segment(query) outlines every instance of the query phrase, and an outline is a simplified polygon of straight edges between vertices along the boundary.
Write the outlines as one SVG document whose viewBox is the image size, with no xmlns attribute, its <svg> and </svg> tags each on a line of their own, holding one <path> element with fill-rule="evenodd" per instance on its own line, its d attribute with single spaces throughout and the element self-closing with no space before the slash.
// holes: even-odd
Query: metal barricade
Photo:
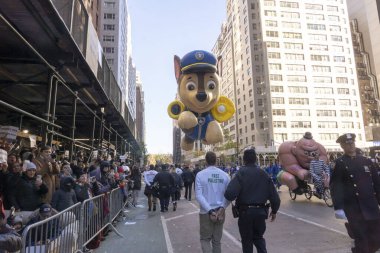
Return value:
<svg viewBox="0 0 380 253">
<path fill-rule="evenodd" d="M 112 190 L 110 194 L 110 222 L 111 224 L 123 209 L 124 205 L 123 198 L 124 197 L 123 194 L 122 190 L 119 188 Z"/>
<path fill-rule="evenodd" d="M 79 246 L 79 233 L 80 219 L 81 203 L 77 203 L 63 211 L 52 216 L 37 222 L 26 227 L 23 232 L 22 237 L 23 248 L 21 249 L 21 253 L 63 253 L 76 252 Z M 37 211 L 32 218 L 33 218 L 40 215 Z"/>
</svg>

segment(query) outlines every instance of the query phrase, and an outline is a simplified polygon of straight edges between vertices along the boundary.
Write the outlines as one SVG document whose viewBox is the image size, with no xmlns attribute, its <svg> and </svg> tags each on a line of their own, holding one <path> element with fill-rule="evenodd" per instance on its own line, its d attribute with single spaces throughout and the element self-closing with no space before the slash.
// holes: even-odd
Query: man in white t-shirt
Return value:
<svg viewBox="0 0 380 253">
<path fill-rule="evenodd" d="M 146 195 L 148 199 L 148 211 L 151 211 L 152 209 L 152 204 L 153 206 L 153 211 L 156 211 L 156 208 L 157 198 L 153 196 L 153 190 L 152 188 L 153 184 L 153 180 L 158 173 L 155 169 L 154 171 L 154 165 L 151 164 L 148 171 L 146 171 L 143 173 L 144 179 L 145 184 L 146 184 L 144 192 L 144 195 Z"/>
<path fill-rule="evenodd" d="M 224 197 L 224 193 L 230 181 L 229 175 L 215 166 L 216 162 L 216 154 L 212 151 L 207 152 L 205 157 L 208 167 L 197 174 L 195 182 L 195 190 L 196 198 L 199 203 L 200 207 L 199 219 L 200 223 L 200 240 L 203 253 L 210 252 L 217 253 L 221 253 L 221 240 L 223 232 L 223 228 L 225 213 L 225 209 L 229 203 Z"/>
</svg>

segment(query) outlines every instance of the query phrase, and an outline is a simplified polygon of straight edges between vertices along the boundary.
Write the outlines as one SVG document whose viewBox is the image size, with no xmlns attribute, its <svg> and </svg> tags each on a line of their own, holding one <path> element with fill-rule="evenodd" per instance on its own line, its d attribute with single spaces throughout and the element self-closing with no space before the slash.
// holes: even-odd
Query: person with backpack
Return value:
<svg viewBox="0 0 380 253">
<path fill-rule="evenodd" d="M 172 164 L 170 167 L 170 173 L 172 176 L 174 180 L 174 186 L 172 189 L 171 197 L 173 205 L 173 211 L 176 211 L 177 207 L 177 202 L 180 198 L 180 193 L 181 189 L 183 186 L 183 182 L 181 176 L 176 173 L 176 170 L 174 166 Z"/>
<path fill-rule="evenodd" d="M 192 185 L 195 179 L 195 177 L 193 173 L 190 169 L 189 166 L 185 166 L 184 171 L 181 176 L 183 180 L 185 189 L 185 199 L 187 199 L 190 201 L 191 201 L 192 189 Z"/>
</svg>

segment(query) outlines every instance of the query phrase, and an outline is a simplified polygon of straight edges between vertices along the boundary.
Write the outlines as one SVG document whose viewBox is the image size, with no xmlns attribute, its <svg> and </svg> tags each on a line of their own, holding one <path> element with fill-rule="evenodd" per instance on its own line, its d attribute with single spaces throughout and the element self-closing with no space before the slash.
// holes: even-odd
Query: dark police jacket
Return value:
<svg viewBox="0 0 380 253">
<path fill-rule="evenodd" d="M 265 204 L 269 200 L 271 204 L 272 213 L 276 214 L 280 206 L 280 199 L 272 181 L 264 170 L 261 170 L 258 166 L 254 165 L 248 165 L 240 169 L 233 178 L 227 187 L 224 196 L 227 200 L 232 201 L 236 199 L 236 206 L 242 207 L 251 205 L 256 204 Z"/>
<path fill-rule="evenodd" d="M 369 159 L 360 155 L 353 157 L 343 155 L 336 160 L 335 167 L 333 171 L 330 183 L 332 198 L 335 210 L 343 209 L 349 221 L 350 220 L 369 220 L 380 219 L 380 213 L 379 209 L 380 199 L 380 181 L 378 167 Z"/>
<path fill-rule="evenodd" d="M 168 189 L 174 186 L 174 179 L 171 174 L 167 171 L 161 171 L 163 172 L 159 172 L 155 177 L 153 181 L 154 183 L 157 182 L 158 182 L 160 190 L 162 188 L 168 188 Z"/>
</svg>

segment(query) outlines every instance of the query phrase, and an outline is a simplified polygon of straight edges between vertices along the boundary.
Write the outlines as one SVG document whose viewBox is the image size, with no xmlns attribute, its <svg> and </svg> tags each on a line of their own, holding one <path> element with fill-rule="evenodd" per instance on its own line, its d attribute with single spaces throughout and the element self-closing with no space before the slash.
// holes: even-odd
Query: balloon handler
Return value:
<svg viewBox="0 0 380 253">
<path fill-rule="evenodd" d="M 310 132 L 306 132 L 301 140 L 295 141 L 287 141 L 282 143 L 279 147 L 278 155 L 280 163 L 283 169 L 278 175 L 277 178 L 280 183 L 288 186 L 290 190 L 297 194 L 302 194 L 306 191 L 307 182 L 305 182 L 309 179 L 310 173 L 310 163 L 318 153 L 319 155 L 319 159 L 324 161 L 326 164 L 327 160 L 327 153 L 325 148 L 319 143 L 314 140 Z"/>
<path fill-rule="evenodd" d="M 217 59 L 213 54 L 202 50 L 198 50 L 187 53 L 181 60 L 178 56 L 174 56 L 175 75 L 178 86 L 178 94 L 179 100 L 176 100 L 169 104 L 168 109 L 168 113 L 171 118 L 178 120 L 178 125 L 185 134 L 181 141 L 181 148 L 187 151 L 193 149 L 195 140 L 201 140 L 205 144 L 215 144 L 223 141 L 223 133 L 219 123 L 229 120 L 235 112 L 235 108 L 234 104 L 229 98 L 220 95 L 220 83 L 217 71 Z"/>
</svg>

